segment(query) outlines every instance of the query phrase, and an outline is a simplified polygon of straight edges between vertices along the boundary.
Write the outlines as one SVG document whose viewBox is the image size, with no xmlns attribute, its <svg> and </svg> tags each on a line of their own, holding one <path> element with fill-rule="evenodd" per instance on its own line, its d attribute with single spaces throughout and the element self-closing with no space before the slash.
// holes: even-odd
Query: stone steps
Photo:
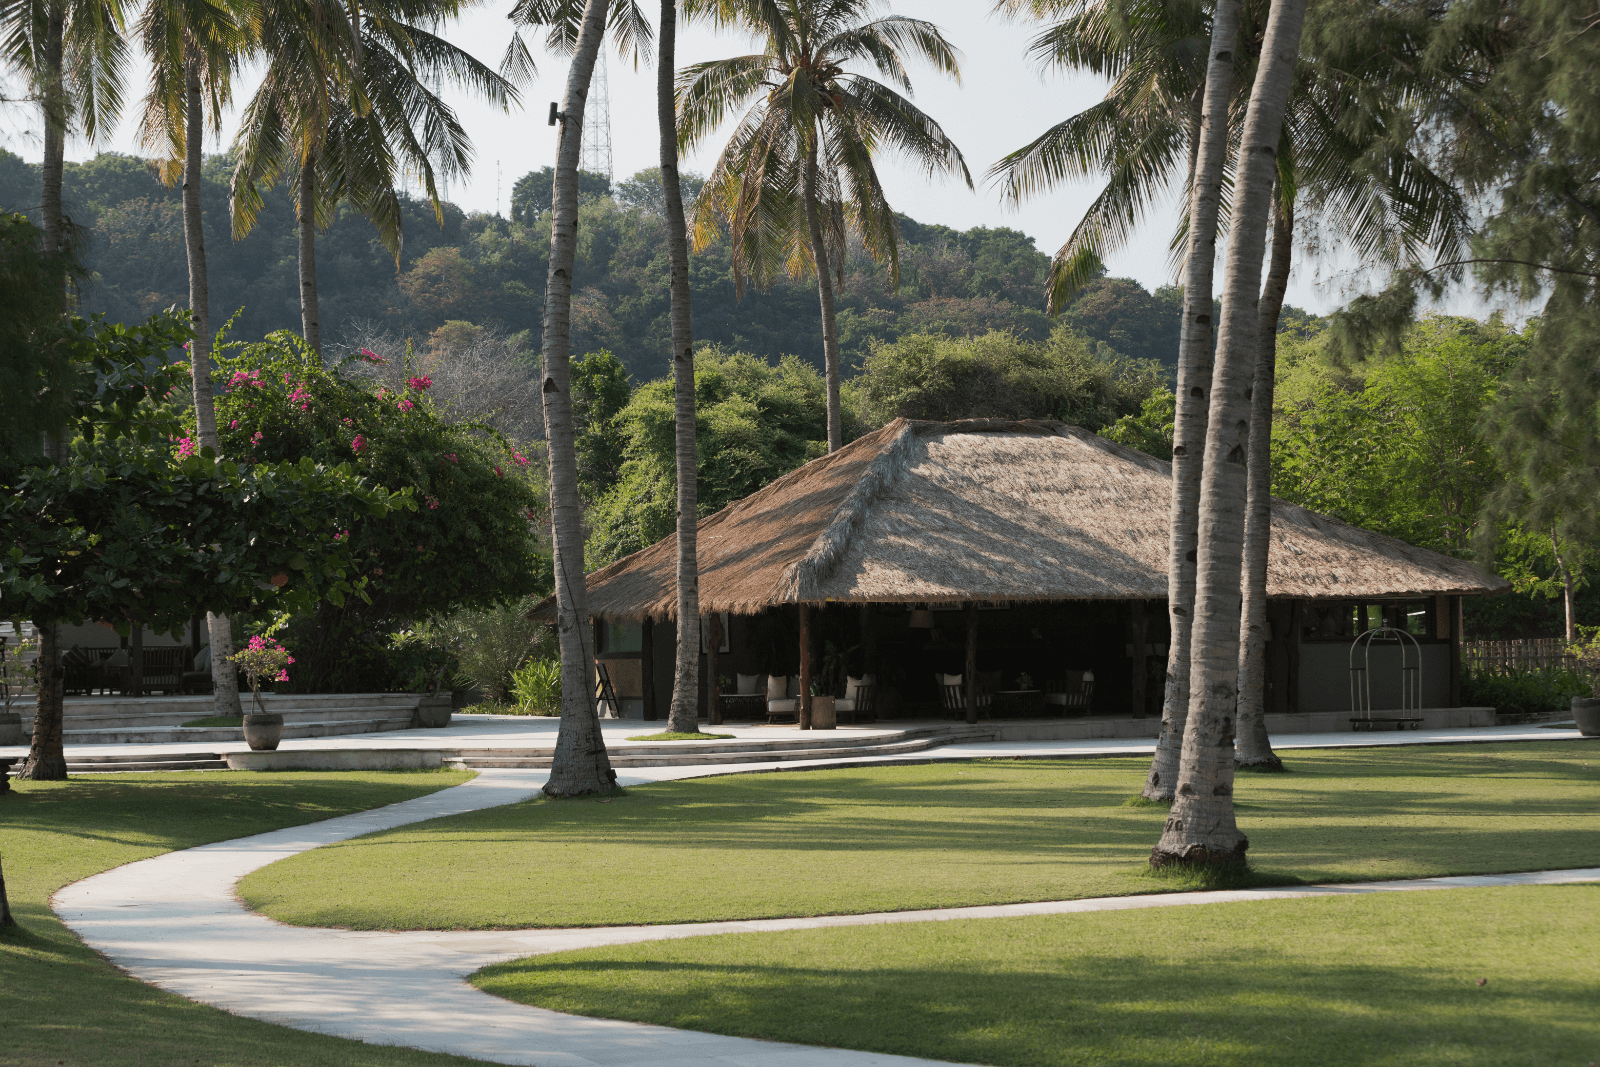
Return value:
<svg viewBox="0 0 1600 1067">
<path fill-rule="evenodd" d="M 613 769 L 667 766 L 701 766 L 761 762 L 785 762 L 852 757 L 904 755 L 952 743 L 993 740 L 993 730 L 964 727 L 960 728 L 911 730 L 899 736 L 854 738 L 842 737 L 821 741 L 801 740 L 780 740 L 768 742 L 683 742 L 674 747 L 659 745 L 613 747 L 607 752 Z M 444 749 L 442 755 L 445 765 L 464 768 L 547 768 L 552 764 L 553 747 L 519 749 Z"/>
<path fill-rule="evenodd" d="M 172 726 L 214 714 L 214 703 L 210 696 L 136 698 L 71 698 L 64 704 L 64 726 L 66 730 Z M 293 694 L 264 696 L 263 703 L 267 710 L 284 714 L 287 721 L 319 721 L 382 717 L 411 711 L 418 705 L 418 694 Z M 24 729 L 30 729 L 34 708 L 26 705 L 22 710 Z M 251 698 L 246 693 L 242 703 L 249 711 Z"/>
<path fill-rule="evenodd" d="M 63 731 L 63 744 L 68 745 L 111 744 L 183 744 L 243 741 L 242 727 L 237 726 L 217 727 L 143 726 L 102 729 L 69 729 Z M 414 713 L 411 708 L 385 715 L 324 721 L 292 721 L 285 716 L 284 738 L 311 738 L 403 730 L 411 727 Z"/>
<path fill-rule="evenodd" d="M 218 753 L 174 753 L 167 754 L 80 756 L 68 756 L 67 769 L 69 773 L 92 773 L 140 771 L 204 770 L 228 770 L 228 763 Z"/>
</svg>

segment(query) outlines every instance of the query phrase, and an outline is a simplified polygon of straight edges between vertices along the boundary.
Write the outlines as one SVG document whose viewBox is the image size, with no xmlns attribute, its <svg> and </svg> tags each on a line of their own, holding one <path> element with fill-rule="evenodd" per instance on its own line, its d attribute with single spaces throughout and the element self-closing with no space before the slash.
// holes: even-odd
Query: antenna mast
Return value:
<svg viewBox="0 0 1600 1067">
<path fill-rule="evenodd" d="M 610 114 L 606 51 L 601 49 L 585 105 L 580 164 L 581 170 L 604 175 L 609 183 L 613 175 Z"/>
</svg>

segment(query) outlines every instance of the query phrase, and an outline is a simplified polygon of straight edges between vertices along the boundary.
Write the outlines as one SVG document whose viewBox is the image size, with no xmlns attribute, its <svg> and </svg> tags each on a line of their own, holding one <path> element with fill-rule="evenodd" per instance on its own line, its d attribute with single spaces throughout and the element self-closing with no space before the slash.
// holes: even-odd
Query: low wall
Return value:
<svg viewBox="0 0 1600 1067">
<path fill-rule="evenodd" d="M 1072 740 L 1104 738 L 1119 739 L 1153 739 L 1159 735 L 1160 718 L 1153 717 L 1144 719 L 1091 718 L 1029 722 L 999 722 L 994 724 L 998 741 Z M 1285 735 L 1353 732 L 1348 710 L 1334 712 L 1319 712 L 1265 716 L 1268 733 L 1277 736 Z M 1494 708 L 1429 708 L 1420 710 L 1423 729 L 1495 726 Z"/>
<path fill-rule="evenodd" d="M 367 749 L 326 749 L 231 752 L 223 755 L 230 769 L 260 771 L 312 770 L 403 770 L 436 769 L 442 766 L 441 750 Z"/>
</svg>

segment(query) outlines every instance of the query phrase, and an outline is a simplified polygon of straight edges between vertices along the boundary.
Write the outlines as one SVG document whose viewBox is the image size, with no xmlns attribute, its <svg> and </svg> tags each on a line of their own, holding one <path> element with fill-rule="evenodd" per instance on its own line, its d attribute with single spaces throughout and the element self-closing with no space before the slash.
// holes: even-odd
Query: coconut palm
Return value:
<svg viewBox="0 0 1600 1067">
<path fill-rule="evenodd" d="M 695 247 L 705 247 L 725 229 L 732 242 L 736 287 L 748 279 L 763 287 L 784 272 L 796 277 L 816 272 L 823 324 L 829 449 L 842 447 L 838 343 L 833 286 L 841 281 L 847 230 L 854 230 L 871 256 L 888 264 L 891 280 L 898 285 L 898 228 L 875 169 L 875 158 L 884 148 L 901 151 L 931 175 L 944 172 L 972 184 L 963 157 L 936 122 L 912 103 L 905 59 L 920 56 L 940 72 L 959 79 L 957 52 L 933 23 L 897 16 L 865 19 L 872 0 L 725 0 L 708 6 L 714 19 L 750 31 L 764 42 L 761 53 L 693 65 L 684 70 L 678 87 L 680 150 L 700 144 L 731 114 L 746 107 L 698 199 L 692 228 Z M 870 63 L 884 81 L 843 70 L 846 63 Z"/>
<path fill-rule="evenodd" d="M 542 336 L 544 413 L 549 458 L 557 632 L 562 664 L 562 712 L 550 776 L 544 788 L 550 795 L 573 795 L 610 790 L 616 777 L 608 759 L 594 701 L 592 655 L 584 569 L 583 518 L 578 486 L 570 368 L 571 296 L 577 239 L 579 163 L 584 110 L 591 78 L 605 30 L 608 0 L 586 0 L 575 41 L 572 62 L 559 114 L 560 128 L 554 179 L 551 240 Z"/>
<path fill-rule="evenodd" d="M 144 10 L 136 30 L 152 69 L 151 87 L 144 103 L 140 132 L 145 145 L 163 155 L 162 177 L 168 184 L 181 179 L 184 228 L 188 264 L 190 314 L 194 329 L 189 352 L 198 441 L 221 457 L 212 392 L 208 284 L 201 198 L 204 136 L 208 123 L 213 133 L 220 132 L 222 111 L 231 103 L 231 79 L 251 39 L 255 8 L 242 0 L 153 0 Z M 233 652 L 231 623 L 228 617 L 207 613 L 216 714 L 228 717 L 241 714 L 236 673 L 227 667 Z"/>
<path fill-rule="evenodd" d="M 1296 73 L 1306 0 L 1274 0 L 1241 136 L 1227 252 L 1220 327 L 1203 461 L 1196 588 L 1190 673 L 1191 695 L 1172 810 L 1149 862 L 1153 865 L 1243 865 L 1248 841 L 1237 827 L 1232 799 L 1243 542 L 1247 496 L 1246 463 L 1250 440 L 1250 395 L 1257 362 L 1258 304 L 1264 251 L 1286 111 Z"/>
<path fill-rule="evenodd" d="M 418 177 L 442 224 L 436 180 L 465 177 L 470 168 L 472 145 L 453 110 L 429 86 L 446 80 L 508 110 L 517 98 L 514 84 L 426 28 L 457 16 L 467 0 L 376 0 L 351 9 L 329 0 L 311 0 L 308 4 L 263 6 L 255 48 L 266 61 L 265 79 L 245 110 L 235 142 L 237 158 L 232 185 L 234 233 L 241 238 L 253 227 L 263 203 L 261 189 L 290 171 L 295 174 L 303 335 L 320 352 L 315 256 L 315 230 L 332 222 L 340 201 L 349 201 L 371 221 L 381 241 L 399 261 L 402 236 L 401 204 L 395 189 L 403 172 Z"/>
<path fill-rule="evenodd" d="M 1022 200 L 1067 179 L 1103 175 L 1106 184 L 1053 261 L 1047 303 L 1057 310 L 1109 255 L 1125 245 L 1149 208 L 1185 180 L 1192 200 L 1173 245 L 1189 247 L 1184 270 L 1186 292 L 1175 429 L 1173 527 L 1169 574 L 1169 608 L 1172 631 L 1161 735 L 1143 795 L 1152 799 L 1171 799 L 1190 691 L 1187 677 L 1196 555 L 1201 446 L 1206 430 L 1211 344 L 1211 255 L 1200 254 L 1190 232 L 1200 125 L 1200 32 L 1209 20 L 1198 4 L 1157 0 L 998 0 L 999 11 L 1062 18 L 1036 37 L 1031 53 L 1045 65 L 1083 68 L 1114 77 L 1103 102 L 1058 124 L 1027 146 L 1002 159 L 992 170 L 1009 199 Z M 1302 195 L 1325 226 L 1366 260 L 1416 261 L 1424 248 L 1453 249 L 1465 236 L 1468 218 L 1463 198 L 1411 151 L 1395 147 L 1393 113 L 1413 87 L 1373 58 L 1366 68 L 1301 61 L 1277 158 L 1287 229 L 1264 294 L 1262 344 L 1271 346 L 1291 263 L 1293 198 Z M 1245 762 L 1274 764 L 1264 723 L 1265 552 L 1256 551 L 1246 584 L 1260 595 L 1248 597 L 1241 721 Z M 1242 54 L 1235 63 L 1238 78 L 1228 111 L 1240 115 L 1254 57 Z M 1240 40 L 1255 40 L 1264 5 L 1252 2 L 1243 9 Z M 1265 531 L 1268 482 L 1257 486 L 1256 524 Z M 1261 449 L 1270 447 L 1270 407 L 1263 409 Z M 1271 473 L 1265 459 L 1251 470 L 1261 480 Z M 1226 183 L 1216 186 L 1225 203 Z"/>
</svg>

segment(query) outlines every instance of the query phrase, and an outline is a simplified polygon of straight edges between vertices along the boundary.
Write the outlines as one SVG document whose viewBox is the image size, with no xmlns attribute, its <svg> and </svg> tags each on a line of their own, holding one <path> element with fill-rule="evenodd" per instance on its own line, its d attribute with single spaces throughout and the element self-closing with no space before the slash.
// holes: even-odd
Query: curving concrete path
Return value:
<svg viewBox="0 0 1600 1067">
<path fill-rule="evenodd" d="M 513 803 L 535 794 L 546 778 L 541 770 L 490 771 L 471 782 L 407 802 L 275 832 L 169 853 L 108 871 L 61 889 L 52 902 L 57 913 L 83 940 L 133 976 L 175 993 L 239 1014 L 308 1031 L 467 1056 L 498 1063 L 564 1067 L 904 1067 L 934 1062 L 912 1058 L 778 1043 L 567 1015 L 514 1004 L 481 992 L 461 979 L 491 962 L 569 949 L 724 933 L 1179 906 L 1203 903 L 1462 887 L 1600 881 L 1600 869 L 1222 892 L 1155 895 L 845 916 L 614 928 L 467 932 L 364 932 L 284 926 L 247 910 L 234 896 L 235 882 L 263 865 L 322 845 L 431 818 Z M 624 776 L 624 786 L 726 773 L 733 768 L 677 767 Z"/>
</svg>

